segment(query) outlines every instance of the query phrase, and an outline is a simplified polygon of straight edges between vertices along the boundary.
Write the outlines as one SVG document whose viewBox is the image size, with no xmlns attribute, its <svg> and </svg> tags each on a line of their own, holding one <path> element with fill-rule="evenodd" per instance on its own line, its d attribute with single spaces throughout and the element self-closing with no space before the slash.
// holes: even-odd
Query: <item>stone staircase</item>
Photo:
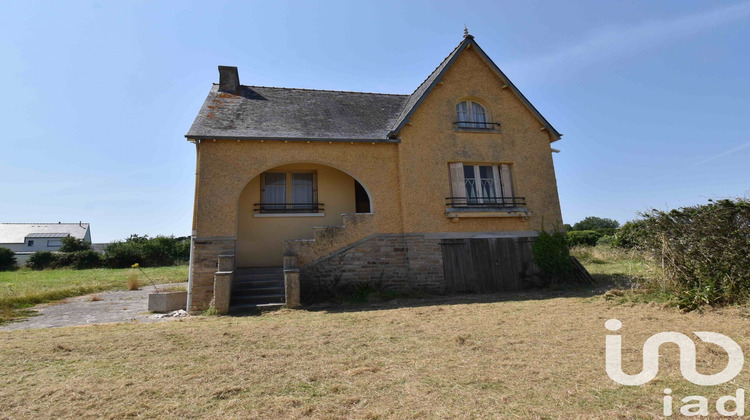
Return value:
<svg viewBox="0 0 750 420">
<path fill-rule="evenodd" d="M 232 285 L 230 302 L 229 306 L 231 311 L 246 309 L 251 309 L 264 306 L 279 306 L 285 304 L 285 293 L 284 276 L 282 267 L 264 267 L 260 268 L 255 268 L 237 269 L 234 274 Z"/>
<path fill-rule="evenodd" d="M 344 247 L 375 233 L 376 229 L 372 213 L 361 213 L 342 214 L 343 226 L 323 226 L 313 227 L 314 239 L 288 240 L 284 242 L 284 256 L 296 256 L 296 263 L 301 267 L 311 263 Z"/>
</svg>

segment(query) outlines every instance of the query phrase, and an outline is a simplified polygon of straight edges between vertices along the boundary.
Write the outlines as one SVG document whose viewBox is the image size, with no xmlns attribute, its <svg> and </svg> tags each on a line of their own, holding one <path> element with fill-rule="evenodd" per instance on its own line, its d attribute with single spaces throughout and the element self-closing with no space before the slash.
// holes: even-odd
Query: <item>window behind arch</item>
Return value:
<svg viewBox="0 0 750 420">
<path fill-rule="evenodd" d="M 456 107 L 457 115 L 457 126 L 463 128 L 490 128 L 490 126 L 487 122 L 486 112 L 483 106 L 476 102 L 467 100 L 459 103 Z"/>
</svg>

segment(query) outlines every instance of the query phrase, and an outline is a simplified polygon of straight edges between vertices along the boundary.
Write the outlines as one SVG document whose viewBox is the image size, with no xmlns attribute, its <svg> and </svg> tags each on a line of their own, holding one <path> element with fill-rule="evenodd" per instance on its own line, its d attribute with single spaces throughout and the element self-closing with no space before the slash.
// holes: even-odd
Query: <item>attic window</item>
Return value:
<svg viewBox="0 0 750 420">
<path fill-rule="evenodd" d="M 453 125 L 460 129 L 475 129 L 492 130 L 498 128 L 499 124 L 490 122 L 488 122 L 489 119 L 484 107 L 478 103 L 470 100 L 460 102 L 456 106 L 457 120 Z"/>
</svg>

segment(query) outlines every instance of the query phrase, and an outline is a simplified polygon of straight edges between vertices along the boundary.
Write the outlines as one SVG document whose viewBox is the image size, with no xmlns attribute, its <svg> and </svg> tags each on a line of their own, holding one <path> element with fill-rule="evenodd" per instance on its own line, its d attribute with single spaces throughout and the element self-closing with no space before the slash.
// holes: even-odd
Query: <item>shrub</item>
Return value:
<svg viewBox="0 0 750 420">
<path fill-rule="evenodd" d="M 686 310 L 696 309 L 705 304 L 715 305 L 747 302 L 750 295 L 750 200 L 746 199 L 721 200 L 704 205 L 681 208 L 667 212 L 656 210 L 643 214 L 643 230 L 648 233 L 638 236 L 643 248 L 661 262 L 664 275 L 660 287 L 677 295 L 680 307 Z"/>
<path fill-rule="evenodd" d="M 614 236 L 610 235 L 604 235 L 597 240 L 596 245 L 611 246 L 613 246 L 612 245 L 614 241 Z"/>
<path fill-rule="evenodd" d="M 62 244 L 59 250 L 61 252 L 73 252 L 89 250 L 90 248 L 90 244 L 84 240 L 80 239 L 70 236 L 69 236 L 62 239 Z"/>
<path fill-rule="evenodd" d="M 102 260 L 100 254 L 92 250 L 85 250 L 82 251 L 59 253 L 54 256 L 55 260 L 52 266 L 55 268 L 63 268 L 84 269 L 97 268 L 102 266 Z"/>
<path fill-rule="evenodd" d="M 615 232 L 614 237 L 613 246 L 620 248 L 630 249 L 637 248 L 642 248 L 645 238 L 648 233 L 645 220 L 641 220 L 629 221 Z"/>
<path fill-rule="evenodd" d="M 190 241 L 185 238 L 176 238 L 172 236 L 157 236 L 153 238 L 146 236 L 132 235 L 124 241 L 118 241 L 108 244 L 105 248 L 105 261 L 108 266 L 114 268 L 126 268 L 131 266 L 135 263 L 145 267 L 166 266 L 189 260 Z"/>
<path fill-rule="evenodd" d="M 115 268 L 130 268 L 134 263 L 139 263 L 144 260 L 142 245 L 135 242 L 123 242 L 118 241 L 108 244 L 105 248 L 105 263 L 108 267 Z"/>
<path fill-rule="evenodd" d="M 54 267 L 57 259 L 55 254 L 51 252 L 47 251 L 37 251 L 32 254 L 29 258 L 27 262 L 27 266 L 35 270 L 41 270 Z"/>
<path fill-rule="evenodd" d="M 560 282 L 566 279 L 567 275 L 571 272 L 572 268 L 568 245 L 567 246 L 565 233 L 559 231 L 549 232 L 542 230 L 532 245 L 533 260 L 550 279 L 554 282 Z"/>
<path fill-rule="evenodd" d="M 175 259 L 179 262 L 185 262 L 189 261 L 190 257 L 190 248 L 191 242 L 189 237 L 181 237 L 177 239 L 175 250 Z"/>
<path fill-rule="evenodd" d="M 576 231 L 580 231 L 602 229 L 615 229 L 619 227 L 619 222 L 612 219 L 589 216 L 578 222 L 573 225 L 572 230 Z"/>
<path fill-rule="evenodd" d="M 567 232 L 567 241 L 570 246 L 576 246 L 580 245 L 591 246 L 595 246 L 597 242 L 603 235 L 595 231 L 589 230 L 585 230 L 583 231 L 575 231 Z"/>
<path fill-rule="evenodd" d="M 16 263 L 15 252 L 7 248 L 0 247 L 0 270 L 9 270 L 15 268 Z"/>
<path fill-rule="evenodd" d="M 143 262 L 148 266 L 163 266 L 172 265 L 179 261 L 187 261 L 189 258 L 189 241 L 188 244 L 188 258 L 184 259 L 181 254 L 184 254 L 184 249 L 180 249 L 178 245 L 185 241 L 180 241 L 172 236 L 158 236 L 151 238 L 143 244 L 145 261 Z"/>
<path fill-rule="evenodd" d="M 74 261 L 73 268 L 78 269 L 83 269 L 98 268 L 102 266 L 103 262 L 100 254 L 94 251 L 89 249 L 72 253 L 74 256 Z"/>
</svg>

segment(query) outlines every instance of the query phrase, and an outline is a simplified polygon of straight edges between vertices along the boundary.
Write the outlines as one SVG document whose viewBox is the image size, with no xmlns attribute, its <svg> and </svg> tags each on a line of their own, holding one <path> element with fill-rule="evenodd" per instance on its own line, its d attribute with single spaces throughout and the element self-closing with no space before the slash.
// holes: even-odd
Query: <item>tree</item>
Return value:
<svg viewBox="0 0 750 420">
<path fill-rule="evenodd" d="M 586 230 L 609 229 L 615 229 L 619 227 L 619 222 L 615 220 L 607 218 L 602 218 L 593 216 L 589 216 L 578 222 L 574 224 L 572 230 L 577 231 Z"/>
<path fill-rule="evenodd" d="M 62 239 L 62 244 L 59 250 L 61 252 L 73 252 L 89 250 L 90 248 L 90 244 L 82 239 L 80 239 L 70 236 L 69 236 Z"/>
</svg>

